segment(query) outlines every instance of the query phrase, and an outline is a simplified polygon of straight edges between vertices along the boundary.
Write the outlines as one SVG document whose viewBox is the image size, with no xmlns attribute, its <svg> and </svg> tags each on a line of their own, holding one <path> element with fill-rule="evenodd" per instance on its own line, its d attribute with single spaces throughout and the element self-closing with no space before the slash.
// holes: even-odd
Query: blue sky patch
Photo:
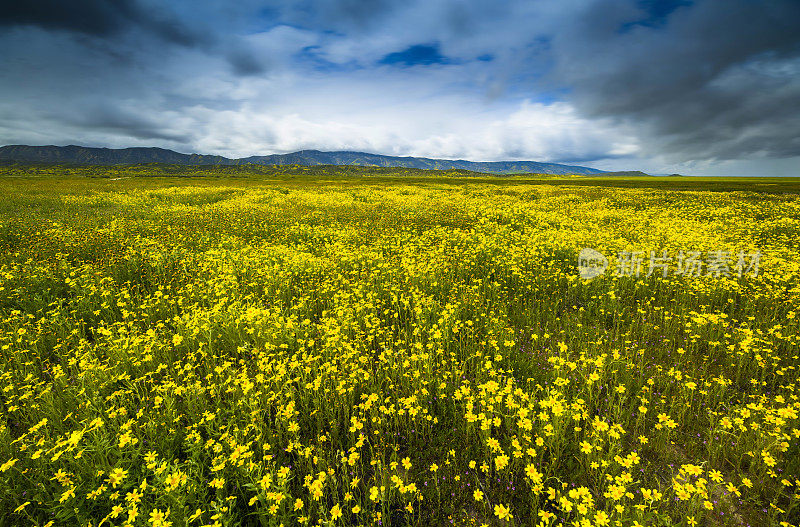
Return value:
<svg viewBox="0 0 800 527">
<path fill-rule="evenodd" d="M 438 44 L 420 44 L 411 46 L 403 51 L 390 53 L 383 57 L 379 62 L 379 64 L 406 66 L 441 64 L 451 64 L 453 61 L 440 53 Z"/>
<path fill-rule="evenodd" d="M 660 27 L 664 25 L 671 14 L 680 7 L 689 6 L 693 4 L 693 0 L 637 0 L 637 7 L 644 11 L 647 16 L 638 20 L 627 22 L 621 25 L 618 32 L 625 33 L 637 26 L 654 27 Z"/>
</svg>

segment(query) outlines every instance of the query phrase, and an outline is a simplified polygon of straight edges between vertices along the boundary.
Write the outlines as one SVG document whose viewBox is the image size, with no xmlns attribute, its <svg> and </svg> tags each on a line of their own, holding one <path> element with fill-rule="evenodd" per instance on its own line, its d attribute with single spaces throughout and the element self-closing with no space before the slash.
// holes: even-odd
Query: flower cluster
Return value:
<svg viewBox="0 0 800 527">
<path fill-rule="evenodd" d="M 797 523 L 800 496 L 799 343 L 800 260 L 794 251 L 800 227 L 799 201 L 784 196 L 656 191 L 488 183 L 286 179 L 279 183 L 247 180 L 125 180 L 102 185 L 66 177 L 45 183 L 35 179 L 15 181 L 7 190 L 30 205 L 30 215 L 0 210 L 0 513 L 10 524 L 151 526 L 316 525 L 541 525 L 612 526 L 734 524 L 741 517 L 760 526 Z M 761 252 L 759 276 L 600 276 L 588 282 L 577 275 L 577 250 L 590 244 L 609 255 L 640 247 L 658 252 L 710 246 Z"/>
</svg>

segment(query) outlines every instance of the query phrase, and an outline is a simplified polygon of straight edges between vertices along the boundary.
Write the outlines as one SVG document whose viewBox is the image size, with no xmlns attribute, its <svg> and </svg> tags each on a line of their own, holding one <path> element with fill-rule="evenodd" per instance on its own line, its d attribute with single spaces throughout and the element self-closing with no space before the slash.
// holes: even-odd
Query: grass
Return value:
<svg viewBox="0 0 800 527">
<path fill-rule="evenodd" d="M 173 165 L 158 163 L 133 165 L 101 166 L 35 164 L 14 164 L 0 165 L 0 176 L 25 178 L 94 179 L 111 182 L 114 186 L 101 188 L 118 188 L 122 180 L 138 178 L 159 178 L 161 184 L 183 184 L 195 178 L 212 179 L 224 178 L 226 184 L 273 183 L 328 185 L 360 185 L 366 183 L 394 185 L 434 183 L 450 185 L 461 185 L 478 183 L 497 186 L 544 184 L 563 186 L 568 185 L 621 188 L 649 188 L 661 190 L 730 192 L 734 191 L 768 193 L 793 194 L 800 192 L 800 177 L 690 177 L 684 176 L 640 177 L 528 174 L 503 175 L 499 176 L 463 170 L 430 170 L 399 168 L 324 165 L 318 166 L 274 166 L 252 165 L 219 166 L 199 165 Z M 103 185 L 94 181 L 91 186 Z"/>
<path fill-rule="evenodd" d="M 739 187 L 740 180 L 500 177 L 352 167 L 9 167 L 2 167 L 0 217 L 0 525 L 510 525 L 782 525 L 799 523 L 798 322 L 800 208 L 793 179 Z M 609 257 L 610 270 L 591 281 L 578 277 L 578 251 L 591 246 Z M 698 277 L 675 273 L 678 255 L 695 251 L 705 265 Z M 616 276 L 625 251 L 643 251 L 642 274 Z M 650 250 L 673 257 L 667 277 L 648 273 Z M 717 250 L 729 252 L 728 277 L 707 267 Z M 759 272 L 737 272 L 738 254 L 747 262 L 760 253 Z"/>
</svg>

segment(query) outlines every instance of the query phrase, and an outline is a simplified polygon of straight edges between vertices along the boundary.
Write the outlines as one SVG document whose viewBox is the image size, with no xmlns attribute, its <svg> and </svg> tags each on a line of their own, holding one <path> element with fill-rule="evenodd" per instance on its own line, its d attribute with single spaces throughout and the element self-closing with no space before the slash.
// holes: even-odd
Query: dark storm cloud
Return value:
<svg viewBox="0 0 800 527">
<path fill-rule="evenodd" d="M 231 67 L 234 74 L 238 76 L 251 76 L 263 74 L 267 69 L 263 61 L 258 59 L 255 54 L 248 50 L 238 47 L 228 52 L 227 59 Z"/>
<path fill-rule="evenodd" d="M 164 43 L 186 48 L 195 48 L 212 55 L 218 55 L 228 62 L 231 72 L 238 76 L 260 75 L 267 71 L 266 61 L 226 32 L 231 30 L 212 17 L 201 19 L 190 15 L 192 4 L 171 3 L 174 8 L 184 8 L 184 12 L 179 14 L 158 3 L 147 4 L 145 0 L 82 0 L 78 2 L 65 2 L 58 0 L 37 0 L 29 2 L 17 2 L 0 12 L 0 27 L 24 28 L 37 28 L 52 32 L 66 32 L 84 38 L 82 42 L 87 49 L 99 50 L 116 59 L 119 67 L 138 67 L 142 63 L 157 60 L 170 50 L 164 48 Z"/>
<path fill-rule="evenodd" d="M 98 37 L 109 37 L 131 29 L 146 30 L 167 41 L 186 46 L 197 45 L 205 40 L 201 35 L 187 28 L 171 14 L 161 9 L 149 9 L 133 0 L 81 0 L 77 2 L 67 2 L 60 0 L 34 0 L 7 3 L 0 12 L 0 26 L 36 26 L 50 30 L 66 30 Z"/>
<path fill-rule="evenodd" d="M 797 137 L 800 133 L 800 16 L 800 2 L 776 0 L 761 2 L 742 0 L 708 0 L 680 6 L 660 18 L 659 23 L 635 24 L 636 18 L 629 2 L 599 1 L 575 19 L 569 30 L 555 36 L 553 47 L 558 63 L 552 78 L 571 88 L 572 99 L 584 113 L 590 116 L 609 116 L 641 124 L 646 146 L 654 153 L 673 153 L 676 157 L 731 159 L 752 156 L 782 157 L 800 155 Z"/>
<path fill-rule="evenodd" d="M 182 143 L 188 141 L 192 135 L 187 132 L 173 132 L 166 129 L 164 120 L 132 111 L 107 102 L 93 104 L 87 104 L 78 112 L 73 112 L 63 117 L 62 122 L 87 130 L 96 131 L 102 131 L 114 134 L 119 133 L 143 140 L 164 140 Z"/>
</svg>

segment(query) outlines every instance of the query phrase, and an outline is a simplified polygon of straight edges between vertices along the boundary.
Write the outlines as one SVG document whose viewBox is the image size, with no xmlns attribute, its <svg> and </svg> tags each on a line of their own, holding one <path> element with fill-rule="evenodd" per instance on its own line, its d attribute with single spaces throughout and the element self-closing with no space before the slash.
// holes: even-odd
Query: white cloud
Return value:
<svg viewBox="0 0 800 527">
<path fill-rule="evenodd" d="M 309 149 L 334 150 L 360 150 L 386 154 L 479 160 L 527 159 L 550 161 L 590 160 L 616 155 L 632 155 L 638 150 L 635 139 L 606 120 L 588 120 L 580 117 L 572 106 L 563 102 L 547 104 L 524 100 L 515 104 L 475 99 L 464 93 L 430 93 L 430 86 L 415 88 L 411 82 L 400 77 L 353 83 L 351 78 L 341 78 L 338 83 L 318 83 L 297 77 L 290 96 L 264 103 L 258 95 L 235 110 L 216 111 L 200 106 L 186 109 L 185 113 L 195 123 L 188 128 L 195 130 L 195 142 L 201 150 L 231 156 L 242 156 Z"/>
</svg>

